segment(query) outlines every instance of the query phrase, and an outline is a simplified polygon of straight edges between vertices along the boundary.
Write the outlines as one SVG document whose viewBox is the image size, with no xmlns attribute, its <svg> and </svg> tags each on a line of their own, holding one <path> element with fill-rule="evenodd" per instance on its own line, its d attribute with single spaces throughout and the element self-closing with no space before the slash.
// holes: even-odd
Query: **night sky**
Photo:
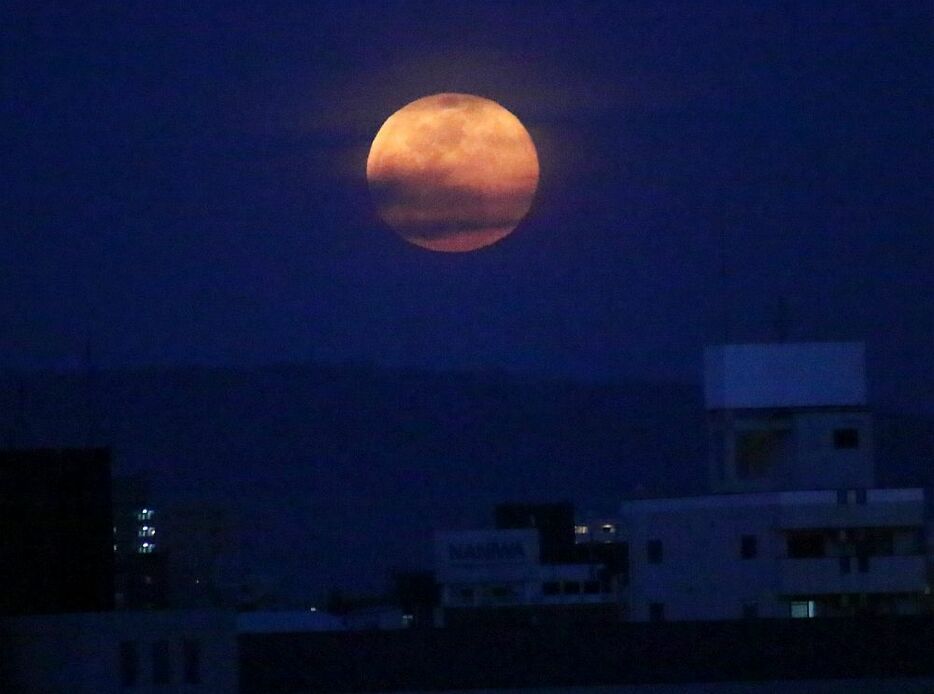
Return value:
<svg viewBox="0 0 934 694">
<path fill-rule="evenodd" d="M 932 231 L 932 3 L 902 0 L 884 3 L 734 2 L 451 3 L 447 2 L 6 3 L 0 12 L 3 236 L 0 242 L 0 368 L 78 368 L 89 344 L 100 367 L 155 364 L 252 364 L 305 361 L 441 368 L 491 368 L 579 378 L 697 380 L 702 345 L 718 341 L 865 339 L 875 401 L 919 413 L 934 413 L 934 235 Z M 377 219 L 363 178 L 368 144 L 386 117 L 414 98 L 442 91 L 470 92 L 501 102 L 524 122 L 537 144 L 543 174 L 531 213 L 513 235 L 474 254 L 435 254 L 407 244 Z"/>
</svg>

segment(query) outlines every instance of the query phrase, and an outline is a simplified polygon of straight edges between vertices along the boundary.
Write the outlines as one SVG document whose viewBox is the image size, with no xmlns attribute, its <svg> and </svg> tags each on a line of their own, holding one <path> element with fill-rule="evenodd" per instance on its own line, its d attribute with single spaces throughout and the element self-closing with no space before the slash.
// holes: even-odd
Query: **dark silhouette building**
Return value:
<svg viewBox="0 0 934 694">
<path fill-rule="evenodd" d="M 111 457 L 109 449 L 44 449 L 0 451 L 0 615 L 19 615 L 112 610 L 114 603 L 114 562 L 111 499 Z"/>
<path fill-rule="evenodd" d="M 137 475 L 114 478 L 112 487 L 113 507 L 113 548 L 115 556 L 115 601 L 117 609 L 160 609 L 168 606 L 166 553 L 162 550 L 161 534 L 157 534 L 157 525 L 162 519 L 156 512 L 151 502 L 148 482 L 142 477 Z"/>
</svg>

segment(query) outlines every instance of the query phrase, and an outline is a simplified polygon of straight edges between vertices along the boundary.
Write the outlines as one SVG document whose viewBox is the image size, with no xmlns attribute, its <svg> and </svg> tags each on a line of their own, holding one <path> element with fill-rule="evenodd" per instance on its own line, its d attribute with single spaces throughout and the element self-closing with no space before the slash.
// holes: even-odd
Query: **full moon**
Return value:
<svg viewBox="0 0 934 694">
<path fill-rule="evenodd" d="M 366 173 L 369 186 L 382 219 L 408 242 L 429 250 L 444 252 L 468 252 L 494 244 L 512 232 L 529 210 L 539 180 L 539 165 L 535 146 L 529 134 L 517 117 L 494 101 L 469 94 L 441 93 L 413 101 L 391 115 L 383 124 L 373 140 L 367 161 Z"/>
</svg>

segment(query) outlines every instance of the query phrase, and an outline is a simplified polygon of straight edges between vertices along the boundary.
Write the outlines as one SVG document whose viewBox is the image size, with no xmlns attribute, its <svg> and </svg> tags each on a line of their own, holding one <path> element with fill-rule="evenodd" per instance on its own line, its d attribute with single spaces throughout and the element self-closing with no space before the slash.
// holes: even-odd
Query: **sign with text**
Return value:
<svg viewBox="0 0 934 694">
<path fill-rule="evenodd" d="M 439 533 L 436 537 L 436 561 L 438 566 L 457 566 L 503 564 L 533 564 L 538 562 L 539 556 L 538 534 L 536 530 L 495 530 L 493 531 L 472 531 Z"/>
</svg>

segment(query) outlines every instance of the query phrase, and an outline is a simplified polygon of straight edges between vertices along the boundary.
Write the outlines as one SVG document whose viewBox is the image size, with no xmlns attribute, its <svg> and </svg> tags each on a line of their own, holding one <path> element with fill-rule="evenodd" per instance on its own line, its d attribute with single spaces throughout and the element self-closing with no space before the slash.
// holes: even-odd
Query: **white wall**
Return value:
<svg viewBox="0 0 934 694">
<path fill-rule="evenodd" d="M 784 408 L 838 406 L 864 406 L 867 402 L 864 364 L 865 350 L 863 343 L 847 342 L 843 343 L 794 343 L 727 345 L 706 348 L 704 356 L 705 386 L 705 401 L 707 410 L 755 408 Z"/>
</svg>

